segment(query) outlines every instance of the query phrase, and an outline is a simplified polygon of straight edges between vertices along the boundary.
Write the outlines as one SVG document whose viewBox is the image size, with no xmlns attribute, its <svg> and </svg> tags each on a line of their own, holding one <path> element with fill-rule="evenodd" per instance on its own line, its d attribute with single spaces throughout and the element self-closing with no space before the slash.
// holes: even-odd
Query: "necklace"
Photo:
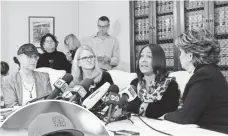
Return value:
<svg viewBox="0 0 228 136">
<path fill-rule="evenodd" d="M 25 89 L 29 92 L 30 96 L 31 99 L 32 97 L 32 93 L 35 83 L 34 76 L 32 76 L 33 80 L 33 83 L 31 89 L 27 89 L 29 88 L 25 85 L 25 82 L 23 78 L 23 76 L 21 76 L 22 78 L 22 84 Z"/>
</svg>

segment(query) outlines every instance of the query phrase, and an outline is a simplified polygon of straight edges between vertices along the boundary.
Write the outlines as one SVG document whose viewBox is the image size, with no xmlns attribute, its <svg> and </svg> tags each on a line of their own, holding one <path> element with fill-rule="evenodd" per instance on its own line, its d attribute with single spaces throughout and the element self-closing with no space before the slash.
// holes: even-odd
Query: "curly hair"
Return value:
<svg viewBox="0 0 228 136">
<path fill-rule="evenodd" d="M 139 58 L 140 58 L 141 53 L 144 48 L 149 47 L 151 51 L 152 55 L 152 64 L 153 72 L 155 75 L 155 81 L 158 82 L 164 81 L 165 79 L 168 75 L 168 73 L 166 67 L 166 58 L 165 53 L 161 46 L 157 44 L 151 44 L 144 46 L 140 51 L 138 57 Z M 144 74 L 140 71 L 139 64 L 139 60 L 138 58 L 137 63 L 137 68 L 136 70 L 139 81 L 140 80 L 141 82 L 144 76 Z"/>
<path fill-rule="evenodd" d="M 192 64 L 196 67 L 203 64 L 215 64 L 219 63 L 220 59 L 220 47 L 219 43 L 214 37 L 207 29 L 201 28 L 193 28 L 182 34 L 175 40 L 175 44 L 177 47 L 183 49 L 187 54 L 187 52 L 192 53 L 193 57 Z"/>
<path fill-rule="evenodd" d="M 42 50 L 46 53 L 46 51 L 43 46 L 45 41 L 47 37 L 51 37 L 52 39 L 55 43 L 55 50 L 56 50 L 59 42 L 58 42 L 56 37 L 53 35 L 49 33 L 45 34 L 45 35 L 41 37 L 40 44 Z"/>
</svg>

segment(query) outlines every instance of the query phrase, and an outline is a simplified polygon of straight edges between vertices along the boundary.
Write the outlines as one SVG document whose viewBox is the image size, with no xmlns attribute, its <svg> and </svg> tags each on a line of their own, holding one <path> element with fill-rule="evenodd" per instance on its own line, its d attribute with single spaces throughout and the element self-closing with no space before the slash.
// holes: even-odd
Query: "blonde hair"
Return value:
<svg viewBox="0 0 228 136">
<path fill-rule="evenodd" d="M 75 83 L 73 83 L 74 85 L 80 83 L 83 79 L 83 72 L 82 68 L 78 65 L 78 61 L 80 57 L 83 50 L 87 50 L 91 52 L 94 56 L 95 54 L 92 49 L 88 46 L 86 45 L 82 45 L 84 46 L 80 46 L 77 50 L 74 57 L 72 66 L 71 73 L 74 79 L 73 82 Z M 102 77 L 102 71 L 99 66 L 97 60 L 95 56 L 94 62 L 95 60 L 95 64 L 92 75 L 92 79 L 93 79 L 95 84 L 99 83 Z"/>
<path fill-rule="evenodd" d="M 203 64 L 217 64 L 220 60 L 220 47 L 219 43 L 214 37 L 207 29 L 203 28 L 198 28 L 196 27 L 191 29 L 186 32 L 181 34 L 175 41 L 175 45 L 180 48 L 184 50 L 186 52 L 192 53 L 193 54 L 193 58 L 192 62 L 195 67 L 196 67 Z"/>
<path fill-rule="evenodd" d="M 80 47 L 81 45 L 81 44 L 78 38 L 73 34 L 70 34 L 66 36 L 64 40 L 64 44 L 67 45 L 68 45 L 69 40 L 72 40 L 74 46 L 75 44 L 75 47 Z"/>
</svg>

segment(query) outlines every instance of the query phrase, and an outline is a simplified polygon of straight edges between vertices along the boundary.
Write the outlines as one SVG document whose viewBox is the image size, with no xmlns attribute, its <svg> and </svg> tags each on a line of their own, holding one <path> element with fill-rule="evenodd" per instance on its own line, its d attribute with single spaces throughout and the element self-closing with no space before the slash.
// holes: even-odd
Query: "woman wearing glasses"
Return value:
<svg viewBox="0 0 228 136">
<path fill-rule="evenodd" d="M 101 70 L 99 66 L 98 65 L 97 59 L 92 49 L 88 46 L 82 45 L 84 46 L 80 46 L 76 52 L 75 56 L 73 60 L 72 68 L 72 72 L 71 73 L 74 78 L 72 82 L 70 83 L 70 87 L 74 87 L 75 85 L 80 83 L 83 79 L 92 79 L 94 82 L 95 86 L 94 90 L 98 89 L 101 86 L 105 83 L 107 82 L 111 84 L 113 84 L 113 81 L 109 73 Z M 87 94 L 84 98 L 84 99 L 89 96 L 92 92 L 88 93 Z"/>
<path fill-rule="evenodd" d="M 4 100 L 6 107 L 21 106 L 25 105 L 26 103 L 35 98 L 38 98 L 49 94 L 52 90 L 48 74 L 34 71 L 36 67 L 37 61 L 39 57 L 38 52 L 36 48 L 33 44 L 23 44 L 19 49 L 17 53 L 17 58 L 20 65 L 20 69 L 17 73 L 6 76 L 2 82 L 2 88 Z"/>
<path fill-rule="evenodd" d="M 57 47 L 59 42 L 57 40 L 55 36 L 49 33 L 48 33 L 42 37 L 40 43 L 41 48 L 44 52 L 45 53 L 41 54 L 39 59 L 37 63 L 37 68 L 44 67 L 49 67 L 58 70 L 64 70 L 68 73 L 70 73 L 71 67 L 71 66 L 70 62 L 68 62 L 64 53 L 57 51 Z"/>
</svg>

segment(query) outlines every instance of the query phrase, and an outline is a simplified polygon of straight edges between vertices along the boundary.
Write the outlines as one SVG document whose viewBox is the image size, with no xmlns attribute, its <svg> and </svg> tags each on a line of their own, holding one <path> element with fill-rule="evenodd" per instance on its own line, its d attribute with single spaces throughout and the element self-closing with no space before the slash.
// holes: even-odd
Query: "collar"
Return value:
<svg viewBox="0 0 228 136">
<path fill-rule="evenodd" d="M 98 31 L 96 35 L 94 35 L 94 38 L 99 37 L 100 38 L 98 35 Z M 107 32 L 105 36 L 108 37 L 110 36 Z"/>
<path fill-rule="evenodd" d="M 205 66 L 212 65 L 218 67 L 216 64 L 202 64 L 198 66 L 197 66 L 194 71 L 193 73 L 194 73 L 200 69 Z"/>
</svg>

